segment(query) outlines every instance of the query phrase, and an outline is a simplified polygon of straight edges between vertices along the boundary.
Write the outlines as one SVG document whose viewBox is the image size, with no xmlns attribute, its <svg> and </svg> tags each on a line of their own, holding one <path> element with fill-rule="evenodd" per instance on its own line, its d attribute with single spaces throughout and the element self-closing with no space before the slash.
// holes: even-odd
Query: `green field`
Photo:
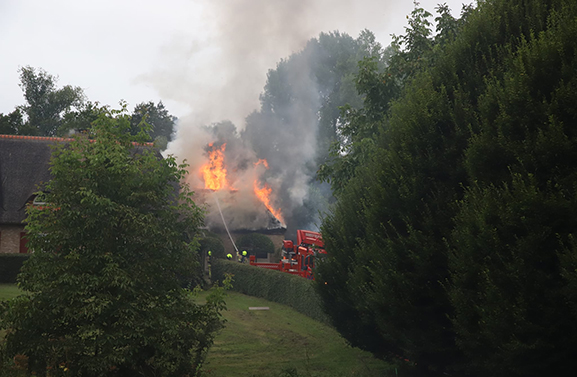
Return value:
<svg viewBox="0 0 577 377">
<path fill-rule="evenodd" d="M 395 370 L 385 363 L 375 359 L 369 354 L 348 346 L 335 330 L 321 323 L 311 319 L 283 305 L 229 291 L 226 299 L 228 310 L 223 313 L 227 321 L 226 326 L 218 335 L 214 345 L 209 352 L 204 369 L 206 377 L 238 376 L 279 377 L 337 377 L 354 376 L 358 377 L 395 376 Z M 0 286 L 0 300 L 16 296 L 19 292 L 16 286 L 4 284 Z M 249 307 L 269 307 L 269 310 L 249 310 Z"/>
<path fill-rule="evenodd" d="M 370 354 L 349 347 L 336 331 L 325 325 L 301 314 L 283 305 L 229 291 L 227 301 L 228 310 L 223 314 L 227 321 L 226 327 L 218 336 L 208 355 L 205 371 L 208 376 L 311 376 L 395 376 L 395 371 L 388 364 L 374 359 Z M 248 307 L 269 307 L 269 310 L 253 311 Z"/>
</svg>

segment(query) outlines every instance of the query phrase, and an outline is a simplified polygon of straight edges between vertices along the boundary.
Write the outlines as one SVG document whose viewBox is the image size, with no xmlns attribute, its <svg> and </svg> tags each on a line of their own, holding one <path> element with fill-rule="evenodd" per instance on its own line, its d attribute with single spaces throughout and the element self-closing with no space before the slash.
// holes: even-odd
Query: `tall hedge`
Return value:
<svg viewBox="0 0 577 377">
<path fill-rule="evenodd" d="M 16 283 L 16 278 L 24 262 L 29 258 L 30 254 L 0 254 L 0 283 Z"/>
<path fill-rule="evenodd" d="M 225 272 L 233 274 L 233 290 L 244 294 L 261 298 L 289 306 L 297 311 L 314 319 L 328 324 L 329 320 L 322 310 L 318 296 L 313 288 L 313 282 L 304 278 L 290 274 L 225 260 L 214 260 L 212 267 L 212 276 L 214 281 L 223 281 Z"/>
</svg>

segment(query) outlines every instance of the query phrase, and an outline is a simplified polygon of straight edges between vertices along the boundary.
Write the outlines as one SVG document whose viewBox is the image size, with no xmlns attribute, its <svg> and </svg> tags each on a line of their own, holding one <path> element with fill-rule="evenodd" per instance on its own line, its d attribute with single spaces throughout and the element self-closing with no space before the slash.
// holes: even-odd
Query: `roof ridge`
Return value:
<svg viewBox="0 0 577 377">
<path fill-rule="evenodd" d="M 33 140 L 45 140 L 50 141 L 48 140 L 57 141 L 70 141 L 74 140 L 71 138 L 51 137 L 43 136 L 39 136 L 17 135 L 10 135 L 0 134 L 0 138 L 3 139 L 12 139 Z"/>
<path fill-rule="evenodd" d="M 10 135 L 0 134 L 0 139 L 12 139 L 29 140 L 50 141 L 54 141 L 69 142 L 75 140 L 72 138 L 53 137 L 43 136 L 39 136 L 17 135 Z M 154 142 L 148 142 L 142 143 L 132 142 L 133 145 L 138 146 L 154 146 Z"/>
</svg>

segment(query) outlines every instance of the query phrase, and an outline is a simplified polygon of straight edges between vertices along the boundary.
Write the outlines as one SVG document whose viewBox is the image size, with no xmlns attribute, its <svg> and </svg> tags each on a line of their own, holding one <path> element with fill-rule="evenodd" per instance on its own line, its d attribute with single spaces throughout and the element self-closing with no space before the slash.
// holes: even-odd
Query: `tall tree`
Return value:
<svg viewBox="0 0 577 377">
<path fill-rule="evenodd" d="M 453 41 L 435 45 L 437 37 L 430 37 L 434 43 L 430 46 L 419 38 L 401 38 L 405 41 L 423 42 L 415 45 L 427 54 L 412 57 L 426 60 L 420 69 L 418 61 L 392 58 L 390 68 L 399 63 L 399 76 L 391 75 L 402 87 L 398 98 L 391 103 L 384 102 L 383 90 L 389 77 L 378 73 L 366 76 L 365 115 L 359 118 L 360 131 L 375 129 L 376 145 L 361 157 L 351 176 L 344 177 L 336 206 L 323 223 L 322 231 L 329 255 L 319 267 L 318 289 L 336 326 L 352 343 L 370 350 L 379 356 L 394 359 L 398 354 L 414 363 L 416 375 L 442 375 L 446 373 L 477 373 L 469 365 L 476 350 L 479 363 L 491 356 L 492 367 L 479 375 L 527 372 L 530 368 L 517 369 L 524 359 L 537 357 L 529 351 L 544 343 L 540 361 L 534 360 L 526 364 L 552 365 L 551 336 L 535 337 L 532 342 L 519 344 L 519 336 L 536 331 L 543 322 L 514 323 L 525 315 L 516 316 L 515 309 L 520 308 L 566 324 L 572 304 L 562 305 L 564 284 L 559 274 L 537 279 L 543 285 L 520 299 L 527 303 L 522 307 L 513 301 L 506 305 L 509 315 L 499 318 L 502 309 L 498 309 L 529 276 L 532 263 L 543 262 L 546 270 L 556 263 L 556 257 L 536 258 L 545 245 L 553 247 L 553 234 L 539 220 L 549 224 L 553 216 L 542 209 L 527 207 L 547 198 L 546 203 L 560 203 L 560 196 L 568 196 L 567 209 L 549 209 L 564 218 L 571 212 L 570 189 L 547 196 L 536 193 L 529 175 L 557 169 L 555 144 L 569 151 L 564 143 L 570 127 L 562 134 L 555 114 L 542 129 L 526 132 L 534 122 L 543 122 L 543 108 L 556 106 L 562 114 L 573 114 L 570 96 L 574 54 L 572 31 L 551 43 L 552 57 L 566 56 L 550 71 L 547 58 L 540 60 L 530 69 L 525 58 L 518 60 L 518 70 L 510 70 L 514 56 L 521 53 L 527 41 L 557 25 L 556 15 L 567 12 L 569 1 L 493 1 L 482 2 L 476 11 L 466 10 L 467 19 L 457 30 Z M 492 222 L 500 223 L 498 214 L 501 210 L 505 229 L 524 208 L 532 214 L 530 227 L 517 235 L 532 234 L 515 250 L 511 250 L 516 228 L 524 228 L 521 222 L 504 231 L 511 238 L 496 239 Z M 475 264 L 476 258 L 491 254 L 493 241 L 499 241 L 504 258 L 509 258 L 508 268 L 497 268 L 491 276 L 492 262 Z M 539 294 L 556 285 L 558 289 L 544 303 L 556 302 L 560 309 L 558 318 L 549 311 L 536 311 Z M 480 340 L 478 318 L 489 318 L 499 326 L 485 328 L 492 344 Z M 455 237 L 462 242 L 454 257 L 447 247 L 457 223 L 465 225 Z M 453 298 L 447 291 L 452 281 L 477 278 L 475 287 L 456 285 Z M 560 184 L 550 175 L 544 174 L 538 190 Z M 562 275 L 571 280 L 574 258 L 566 258 Z M 553 367 L 562 374 L 573 365 L 566 355 L 575 348 L 568 348 L 563 365 Z M 498 195 L 486 217 L 475 210 Z M 478 192 L 463 190 L 476 180 L 485 180 Z M 559 72 L 566 73 L 556 89 L 547 88 Z M 520 173 L 525 188 L 519 183 L 513 190 L 511 173 Z M 511 191 L 495 194 L 491 184 L 501 188 L 505 181 Z M 571 250 L 572 242 L 565 241 L 555 250 Z M 573 347 L 570 334 L 557 344 Z M 529 244 L 540 236 L 537 229 L 547 235 L 529 249 Z M 559 122 L 575 123 L 572 116 L 559 117 Z M 505 205 L 514 196 L 517 192 L 519 202 Z M 563 24 L 575 19 L 574 13 L 569 13 Z M 460 215 L 458 204 L 465 196 L 466 200 Z M 533 53 L 545 53 L 545 47 L 539 46 Z M 501 347 L 519 346 L 513 353 Z M 416 66 L 416 74 L 402 75 Z M 559 176 L 569 176 L 569 171 L 561 169 Z M 533 83 L 533 87 L 520 85 L 524 80 Z M 496 368 L 505 365 L 507 369 L 497 373 Z M 474 206 L 466 210 L 469 197 Z M 519 258 L 521 248 L 528 259 Z M 573 162 L 572 152 L 567 152 L 568 160 Z M 506 363 L 500 363 L 506 355 L 511 356 Z M 492 290 L 476 290 L 491 285 Z M 546 373 L 535 367 L 535 374 Z M 487 228 L 479 234 L 481 223 Z M 470 246 L 474 247 L 466 253 L 461 252 Z M 511 334 L 517 326 L 521 331 Z"/>
<path fill-rule="evenodd" d="M 202 212 L 193 202 L 186 186 L 180 186 L 185 173 L 184 166 L 178 166 L 173 158 L 162 159 L 154 148 L 133 144 L 147 139 L 145 132 L 135 138 L 130 135 L 130 116 L 124 111 L 102 109 L 98 119 L 88 133 L 56 149 L 51 162 L 52 179 L 44 190 L 42 207 L 29 207 L 27 228 L 30 249 L 35 250 L 19 276 L 19 285 L 27 293 L 2 307 L 2 327 L 6 329 L 6 345 L 9 356 L 20 355 L 28 358 L 29 373 L 41 375 L 64 366 L 73 376 L 196 376 L 216 330 L 223 326 L 218 312 L 224 307 L 219 297 L 210 298 L 205 306 L 191 300 L 190 292 L 181 287 L 190 281 L 198 263 L 196 233 L 202 221 Z"/>
<path fill-rule="evenodd" d="M 280 62 L 275 69 L 268 72 L 266 85 L 261 96 L 261 109 L 249 115 L 246 126 L 241 135 L 244 141 L 254 149 L 258 157 L 267 159 L 270 168 L 266 172 L 267 178 L 283 183 L 277 193 L 280 199 L 279 206 L 283 209 L 286 222 L 289 226 L 288 233 L 294 237 L 298 228 L 313 226 L 319 210 L 326 210 L 327 200 L 331 195 L 328 186 L 315 181 L 318 165 L 327 159 L 329 147 L 338 137 L 341 116 L 339 107 L 349 103 L 353 107 L 360 106 L 362 101 L 355 89 L 354 80 L 358 61 L 371 53 L 380 58 L 382 51 L 371 32 L 365 31 L 356 39 L 341 33 L 323 33 L 309 41 L 303 50 Z"/>
<path fill-rule="evenodd" d="M 67 85 L 59 89 L 56 89 L 57 77 L 51 75 L 43 70 L 27 66 L 20 69 L 20 86 L 24 93 L 24 97 L 27 103 L 19 107 L 27 117 L 27 123 L 33 128 L 37 130 L 38 135 L 45 136 L 55 136 L 62 123 L 64 114 L 72 109 L 81 105 L 84 100 L 84 95 L 83 90 L 79 87 L 74 87 Z"/>
<path fill-rule="evenodd" d="M 11 134 L 15 135 L 18 134 L 22 134 L 26 127 L 20 110 L 17 109 L 12 112 L 6 115 L 0 113 L 0 134 Z"/>
<path fill-rule="evenodd" d="M 172 140 L 172 136 L 177 118 L 169 114 L 162 101 L 155 105 L 152 101 L 141 103 L 135 106 L 131 119 L 132 130 L 133 134 L 137 134 L 139 130 L 138 126 L 143 120 L 151 126 L 151 128 L 149 132 L 151 141 L 157 140 L 162 142 L 164 145 L 168 142 Z"/>
<path fill-rule="evenodd" d="M 542 16 L 532 20 L 534 25 L 546 24 L 546 29 L 523 37 L 519 45 L 504 62 L 504 73 L 487 79 L 488 86 L 480 98 L 478 116 L 481 125 L 467 147 L 465 165 L 472 184 L 460 205 L 452 238 L 450 298 L 457 311 L 453 319 L 460 346 L 470 358 L 469 369 L 478 375 L 511 376 L 572 375 L 577 367 L 574 355 L 577 351 L 576 298 L 574 291 L 577 251 L 574 240 L 577 215 L 577 175 L 574 168 L 577 158 L 577 113 L 572 104 L 576 102 L 577 39 L 577 4 L 572 1 L 553 1 L 548 4 L 529 2 L 524 10 Z M 502 14 L 506 4 L 497 4 L 494 14 Z"/>
</svg>

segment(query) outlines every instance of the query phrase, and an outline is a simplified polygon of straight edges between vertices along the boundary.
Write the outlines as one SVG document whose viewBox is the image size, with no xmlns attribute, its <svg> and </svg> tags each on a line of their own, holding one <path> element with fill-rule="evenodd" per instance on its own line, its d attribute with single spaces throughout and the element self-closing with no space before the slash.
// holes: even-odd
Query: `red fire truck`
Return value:
<svg viewBox="0 0 577 377">
<path fill-rule="evenodd" d="M 297 230 L 297 243 L 295 244 L 290 240 L 283 240 L 282 259 L 279 263 L 258 263 L 254 255 L 250 256 L 249 261 L 250 265 L 288 273 L 301 276 L 308 279 L 314 280 L 313 270 L 315 263 L 315 259 L 327 254 L 324 249 L 324 245 L 320 233 L 306 230 Z"/>
</svg>

